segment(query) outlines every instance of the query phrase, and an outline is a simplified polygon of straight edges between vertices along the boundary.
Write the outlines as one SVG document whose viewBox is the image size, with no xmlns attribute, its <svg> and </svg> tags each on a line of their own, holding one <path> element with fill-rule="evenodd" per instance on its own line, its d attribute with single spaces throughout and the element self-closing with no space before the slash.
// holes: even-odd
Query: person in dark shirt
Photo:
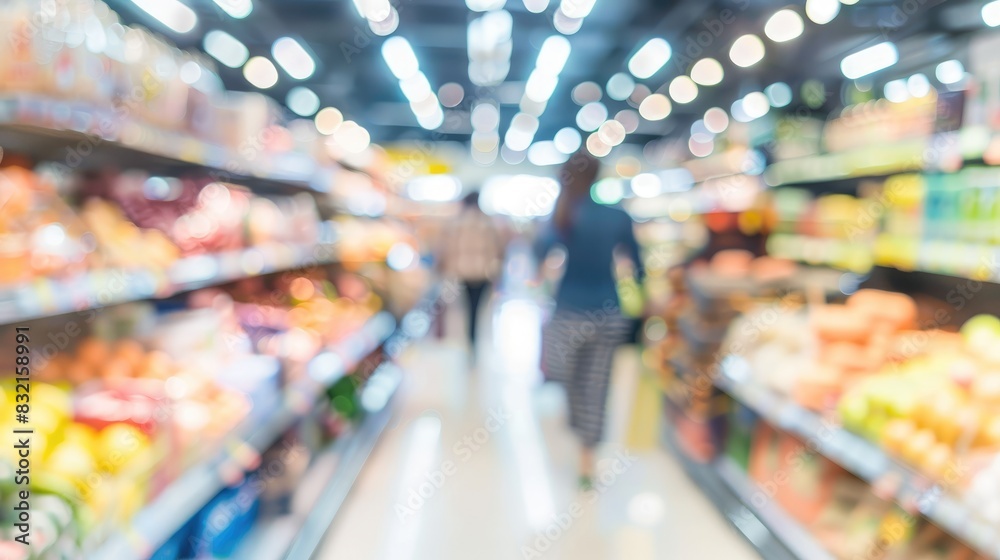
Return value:
<svg viewBox="0 0 1000 560">
<path fill-rule="evenodd" d="M 630 321 L 622 316 L 614 271 L 614 258 L 617 251 L 622 251 L 632 262 L 640 278 L 644 271 L 630 217 L 624 211 L 595 203 L 589 193 L 599 171 L 599 161 L 581 149 L 568 160 L 560 174 L 561 189 L 552 220 L 543 226 L 536 243 L 536 252 L 541 261 L 555 245 L 562 245 L 566 251 L 565 271 L 556 295 L 554 316 L 543 332 L 543 368 L 548 378 L 563 383 L 567 389 L 570 412 L 569 424 L 582 444 L 580 463 L 581 485 L 590 487 L 595 467 L 595 448 L 602 439 L 613 355 L 616 348 L 626 340 L 630 332 Z"/>
</svg>

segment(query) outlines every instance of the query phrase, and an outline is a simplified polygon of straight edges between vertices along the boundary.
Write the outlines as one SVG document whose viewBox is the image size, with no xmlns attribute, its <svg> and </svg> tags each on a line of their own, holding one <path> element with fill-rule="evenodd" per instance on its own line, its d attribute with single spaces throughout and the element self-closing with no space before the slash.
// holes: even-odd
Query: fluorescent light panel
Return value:
<svg viewBox="0 0 1000 560">
<path fill-rule="evenodd" d="M 249 50 L 243 43 L 231 35 L 223 31 L 217 30 L 211 30 L 205 36 L 203 42 L 203 47 L 206 53 L 207 53 L 224 65 L 233 68 L 238 68 L 247 62 L 249 58 Z"/>
<path fill-rule="evenodd" d="M 196 13 L 189 7 L 178 0 L 131 0 L 135 5 L 167 27 L 178 33 L 188 33 L 194 28 L 198 21 Z"/>
<path fill-rule="evenodd" d="M 852 79 L 857 79 L 887 68 L 898 62 L 898 50 L 892 42 L 883 42 L 845 57 L 841 63 L 841 70 L 845 77 Z"/>
</svg>

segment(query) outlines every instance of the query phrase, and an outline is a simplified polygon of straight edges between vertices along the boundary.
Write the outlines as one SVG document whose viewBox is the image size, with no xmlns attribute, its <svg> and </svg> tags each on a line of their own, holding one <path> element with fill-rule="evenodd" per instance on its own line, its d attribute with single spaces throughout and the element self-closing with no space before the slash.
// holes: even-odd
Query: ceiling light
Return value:
<svg viewBox="0 0 1000 560">
<path fill-rule="evenodd" d="M 634 76 L 640 79 L 646 79 L 653 75 L 669 61 L 672 53 L 671 48 L 667 42 L 660 38 L 654 38 L 645 43 L 631 58 L 628 63 L 628 69 Z"/>
<path fill-rule="evenodd" d="M 623 142 L 627 134 L 623 125 L 616 120 L 608 120 L 601 124 L 597 132 L 598 136 L 602 142 L 611 146 L 617 146 Z"/>
<path fill-rule="evenodd" d="M 829 23 L 839 14 L 841 4 L 839 0 L 806 0 L 805 12 L 808 18 L 815 23 L 822 25 Z"/>
<path fill-rule="evenodd" d="M 1000 23 L 1000 0 L 995 0 L 984 5 L 981 11 L 982 18 L 986 24 L 991 27 L 997 27 Z"/>
<path fill-rule="evenodd" d="M 883 90 L 884 97 L 891 102 L 896 103 L 901 103 L 906 101 L 911 97 L 908 89 L 906 80 L 902 79 L 897 79 L 886 83 Z"/>
<path fill-rule="evenodd" d="M 451 82 L 441 86 L 438 91 L 438 96 L 441 104 L 448 108 L 455 107 L 461 103 L 464 98 L 464 89 L 459 83 Z"/>
<path fill-rule="evenodd" d="M 724 74 L 723 68 L 719 62 L 712 58 L 704 58 L 695 63 L 691 69 L 690 75 L 693 81 L 699 85 L 708 86 L 716 85 L 722 81 Z"/>
<path fill-rule="evenodd" d="M 498 10 L 504 7 L 506 0 L 466 0 L 466 3 L 469 9 L 475 12 L 486 12 L 494 10 Z"/>
<path fill-rule="evenodd" d="M 359 153 L 365 150 L 370 144 L 370 136 L 367 130 L 353 121 L 345 121 L 335 130 L 332 136 L 333 141 L 345 151 L 349 153 Z"/>
<path fill-rule="evenodd" d="M 576 118 L 577 126 L 581 129 L 588 132 L 597 130 L 602 123 L 607 120 L 608 114 L 606 106 L 599 102 L 592 102 L 583 106 L 578 112 Z"/>
<path fill-rule="evenodd" d="M 712 139 L 697 138 L 693 136 L 689 138 L 688 144 L 689 150 L 695 157 L 707 157 L 714 151 L 714 143 Z"/>
<path fill-rule="evenodd" d="M 197 15 L 191 8 L 178 0 L 131 0 L 135 5 L 175 32 L 180 33 L 186 33 L 192 30 L 197 23 Z"/>
<path fill-rule="evenodd" d="M 243 69 L 243 73 L 245 77 L 251 84 L 260 89 L 267 89 L 275 85 L 278 80 L 278 74 L 276 68 L 270 60 L 261 56 L 257 56 L 248 60 Z"/>
<path fill-rule="evenodd" d="M 898 52 L 896 46 L 890 42 L 883 42 L 845 57 L 841 63 L 841 70 L 846 78 L 855 79 L 874 73 L 894 65 L 898 60 Z"/>
<path fill-rule="evenodd" d="M 527 155 L 528 161 L 534 165 L 541 166 L 557 165 L 563 163 L 568 160 L 568 155 L 558 150 L 553 141 L 541 141 L 533 144 L 528 148 Z"/>
<path fill-rule="evenodd" d="M 766 95 L 761 92 L 752 92 L 743 97 L 742 108 L 745 113 L 751 120 L 759 118 L 767 114 L 770 109 L 770 103 Z"/>
<path fill-rule="evenodd" d="M 445 202 L 456 200 L 461 193 L 462 186 L 460 180 L 454 176 L 443 174 L 433 174 L 414 177 L 406 186 L 407 195 L 413 200 L 435 202 Z"/>
<path fill-rule="evenodd" d="M 840 0 L 841 3 L 845 5 L 853 5 L 857 4 L 860 0 Z"/>
<path fill-rule="evenodd" d="M 536 69 L 549 74 L 556 76 L 562 71 L 569 56 L 571 51 L 571 47 L 569 41 L 564 37 L 560 35 L 554 35 L 547 38 L 542 45 L 536 60 Z"/>
<path fill-rule="evenodd" d="M 275 60 L 291 77 L 301 80 L 309 78 L 315 72 L 316 66 L 315 62 L 312 57 L 299 42 L 289 37 L 282 37 L 274 42 L 272 48 L 272 54 Z"/>
<path fill-rule="evenodd" d="M 798 37 L 803 33 L 804 25 L 802 18 L 798 13 L 790 9 L 782 9 L 777 12 L 766 22 L 764 30 L 767 37 L 773 41 L 778 42 L 784 42 L 789 41 Z"/>
<path fill-rule="evenodd" d="M 582 143 L 582 139 L 580 134 L 575 128 L 567 127 L 558 131 L 555 135 L 553 140 L 555 148 L 564 154 L 573 154 L 579 149 Z"/>
<path fill-rule="evenodd" d="M 529 99 L 536 102 L 545 102 L 551 97 L 558 82 L 558 77 L 554 75 L 535 69 L 531 74 L 525 85 L 524 95 Z"/>
<path fill-rule="evenodd" d="M 495 131 L 490 131 L 486 132 L 476 130 L 471 136 L 471 143 L 474 151 L 486 153 L 491 152 L 497 148 L 499 144 L 499 134 Z"/>
<path fill-rule="evenodd" d="M 626 109 L 618 112 L 615 116 L 615 120 L 622 124 L 626 132 L 630 134 L 635 132 L 638 128 L 639 124 L 639 114 L 635 111 L 630 109 Z"/>
<path fill-rule="evenodd" d="M 637 84 L 631 95 L 629 96 L 628 101 L 629 105 L 637 108 L 641 103 L 647 97 L 652 93 L 649 87 L 644 84 Z"/>
<path fill-rule="evenodd" d="M 333 107 L 326 107 L 318 112 L 315 117 L 314 121 L 317 131 L 324 135 L 331 135 L 344 121 L 342 113 L 337 109 Z"/>
<path fill-rule="evenodd" d="M 630 182 L 630 186 L 633 193 L 640 198 L 652 198 L 662 193 L 662 184 L 660 178 L 656 175 L 652 173 L 641 173 L 632 178 Z"/>
<path fill-rule="evenodd" d="M 252 12 L 253 9 L 252 0 L 214 0 L 214 2 L 230 16 L 236 19 L 242 19 L 246 17 Z"/>
<path fill-rule="evenodd" d="M 207 53 L 224 65 L 233 68 L 238 68 L 244 64 L 249 58 L 249 50 L 243 43 L 231 35 L 223 31 L 215 30 L 211 30 L 205 36 L 203 42 L 203 47 L 206 53 Z"/>
<path fill-rule="evenodd" d="M 525 8 L 528 12 L 535 13 L 541 13 L 545 11 L 548 6 L 549 2 L 548 0 L 523 0 Z"/>
<path fill-rule="evenodd" d="M 782 82 L 777 82 L 766 87 L 764 91 L 770 102 L 771 106 L 778 108 L 787 106 L 792 101 L 792 90 L 788 85 Z"/>
<path fill-rule="evenodd" d="M 657 93 L 648 96 L 642 102 L 639 107 L 639 112 L 642 117 L 650 121 L 656 121 L 664 119 L 672 112 L 672 105 L 669 99 L 665 95 Z"/>
<path fill-rule="evenodd" d="M 601 180 L 594 184 L 591 189 L 591 196 L 596 202 L 607 205 L 611 205 L 616 204 L 621 201 L 624 196 L 624 188 L 623 181 L 619 179 L 609 177 Z"/>
<path fill-rule="evenodd" d="M 388 16 L 384 20 L 376 21 L 368 20 L 369 26 L 373 33 L 379 36 L 387 36 L 392 34 L 398 28 L 399 20 L 398 13 L 395 8 L 391 8 Z"/>
<path fill-rule="evenodd" d="M 182 65 L 179 72 L 179 76 L 184 83 L 190 85 L 195 84 L 201 77 L 204 70 L 202 66 L 193 60 L 189 60 Z"/>
<path fill-rule="evenodd" d="M 417 116 L 428 116 L 441 111 L 439 104 L 435 96 L 431 95 L 424 98 L 409 103 L 412 112 Z"/>
<path fill-rule="evenodd" d="M 635 87 L 635 83 L 632 77 L 626 73 L 620 72 L 613 75 L 607 82 L 606 88 L 609 98 L 620 101 L 627 99 L 631 94 Z"/>
<path fill-rule="evenodd" d="M 559 11 L 569 18 L 578 19 L 582 19 L 588 16 L 591 12 L 597 0 L 562 0 L 559 7 Z"/>
<path fill-rule="evenodd" d="M 602 91 L 599 85 L 593 82 L 588 81 L 580 84 L 573 88 L 571 95 L 572 98 L 575 103 L 581 106 L 585 105 L 588 103 L 599 101 L 602 96 Z"/>
<path fill-rule="evenodd" d="M 530 145 L 538 128 L 538 119 L 530 115 L 523 113 L 518 113 L 512 119 L 504 139 L 505 144 L 512 150 L 517 151 L 525 151 Z"/>
<path fill-rule="evenodd" d="M 722 109 L 718 107 L 713 107 L 706 111 L 703 118 L 705 128 L 710 132 L 714 134 L 719 134 L 725 131 L 729 124 L 729 118 L 726 112 Z"/>
<path fill-rule="evenodd" d="M 381 49 L 383 57 L 395 77 L 400 80 L 408 78 L 416 74 L 419 70 L 419 63 L 408 41 L 404 38 L 398 36 L 387 39 L 383 44 Z"/>
<path fill-rule="evenodd" d="M 765 54 L 765 50 L 764 45 L 760 38 L 755 35 L 749 34 L 740 37 L 735 41 L 730 50 L 730 57 L 734 64 L 741 67 L 748 67 L 755 64 L 764 58 Z"/>
<path fill-rule="evenodd" d="M 935 70 L 935 76 L 942 84 L 954 84 L 959 82 L 964 78 L 965 70 L 961 62 L 953 59 L 938 64 Z"/>
<path fill-rule="evenodd" d="M 430 84 L 423 72 L 418 71 L 415 75 L 403 80 L 399 82 L 400 87 L 404 95 L 409 101 L 414 102 L 420 101 L 426 99 L 433 94 Z"/>
<path fill-rule="evenodd" d="M 908 91 L 913 98 L 922 98 L 930 93 L 931 89 L 930 83 L 926 75 L 918 73 L 911 76 L 907 79 L 907 87 Z"/>
<path fill-rule="evenodd" d="M 579 31 L 582 25 L 583 19 L 581 18 L 571 18 L 565 15 L 561 10 L 557 10 L 553 18 L 553 25 L 558 32 L 564 35 L 572 35 Z"/>
<path fill-rule="evenodd" d="M 589 135 L 586 143 L 588 151 L 595 157 L 603 157 L 608 155 L 611 151 L 611 147 L 599 139 L 598 133 L 594 133 Z"/>
<path fill-rule="evenodd" d="M 496 130 L 499 124 L 499 112 L 496 106 L 488 102 L 479 102 L 473 109 L 470 118 L 473 129 L 477 131 L 484 131 Z"/>
<path fill-rule="evenodd" d="M 444 121 L 444 115 L 442 110 L 439 105 L 436 105 L 434 110 L 416 115 L 419 126 L 427 130 L 434 130 L 440 127 Z"/>
<path fill-rule="evenodd" d="M 681 75 L 674 78 L 670 83 L 668 90 L 671 98 L 677 103 L 684 104 L 691 102 L 698 96 L 698 88 L 691 78 Z"/>
<path fill-rule="evenodd" d="M 385 21 L 390 15 L 393 9 L 388 0 L 360 0 L 361 11 L 366 19 L 371 22 L 378 22 Z"/>
<path fill-rule="evenodd" d="M 304 87 L 294 87 L 288 93 L 286 99 L 286 103 L 290 110 L 302 117 L 309 117 L 316 113 L 320 105 L 320 98 L 311 90 Z"/>
</svg>

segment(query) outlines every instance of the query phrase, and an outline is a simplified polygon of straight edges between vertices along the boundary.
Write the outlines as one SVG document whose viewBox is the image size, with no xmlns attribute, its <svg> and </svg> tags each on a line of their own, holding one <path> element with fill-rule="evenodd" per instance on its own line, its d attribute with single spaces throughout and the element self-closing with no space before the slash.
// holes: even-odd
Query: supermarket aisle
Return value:
<svg viewBox="0 0 1000 560">
<path fill-rule="evenodd" d="M 492 346 L 483 350 L 477 370 L 468 372 L 465 345 L 453 340 L 423 342 L 401 360 L 409 375 L 394 424 L 388 429 L 325 541 L 319 559 L 356 558 L 387 560 L 444 560 L 537 558 L 578 560 L 624 558 L 632 560 L 721 558 L 740 560 L 757 556 L 688 480 L 678 464 L 655 444 L 658 400 L 640 379 L 634 351 L 618 355 L 610 407 L 609 443 L 601 449 L 601 474 L 595 493 L 582 493 L 577 489 L 575 444 L 563 421 L 565 403 L 560 387 L 539 385 L 536 370 L 540 311 L 533 302 L 514 299 L 497 305 L 492 317 Z"/>
</svg>

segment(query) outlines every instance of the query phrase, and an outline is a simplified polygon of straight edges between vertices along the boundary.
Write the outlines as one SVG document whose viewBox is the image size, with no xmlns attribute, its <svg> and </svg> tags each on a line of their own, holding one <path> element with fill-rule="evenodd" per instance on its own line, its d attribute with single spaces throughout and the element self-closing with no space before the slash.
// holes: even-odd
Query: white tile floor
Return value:
<svg viewBox="0 0 1000 560">
<path fill-rule="evenodd" d="M 522 299 L 503 303 L 493 317 L 491 343 L 481 350 L 480 366 L 471 372 L 464 344 L 454 340 L 422 342 L 401 360 L 409 378 L 396 404 L 398 412 L 369 461 L 343 509 L 327 535 L 318 557 L 322 560 L 352 559 L 391 560 L 471 560 L 554 559 L 593 560 L 713 559 L 742 560 L 758 557 L 689 480 L 674 459 L 654 444 L 631 450 L 624 446 L 640 382 L 634 350 L 619 353 L 613 380 L 607 443 L 602 447 L 599 467 L 604 473 L 598 492 L 582 493 L 577 488 L 576 445 L 564 422 L 564 397 L 559 387 L 538 385 L 536 371 L 540 314 L 534 304 Z"/>
</svg>

